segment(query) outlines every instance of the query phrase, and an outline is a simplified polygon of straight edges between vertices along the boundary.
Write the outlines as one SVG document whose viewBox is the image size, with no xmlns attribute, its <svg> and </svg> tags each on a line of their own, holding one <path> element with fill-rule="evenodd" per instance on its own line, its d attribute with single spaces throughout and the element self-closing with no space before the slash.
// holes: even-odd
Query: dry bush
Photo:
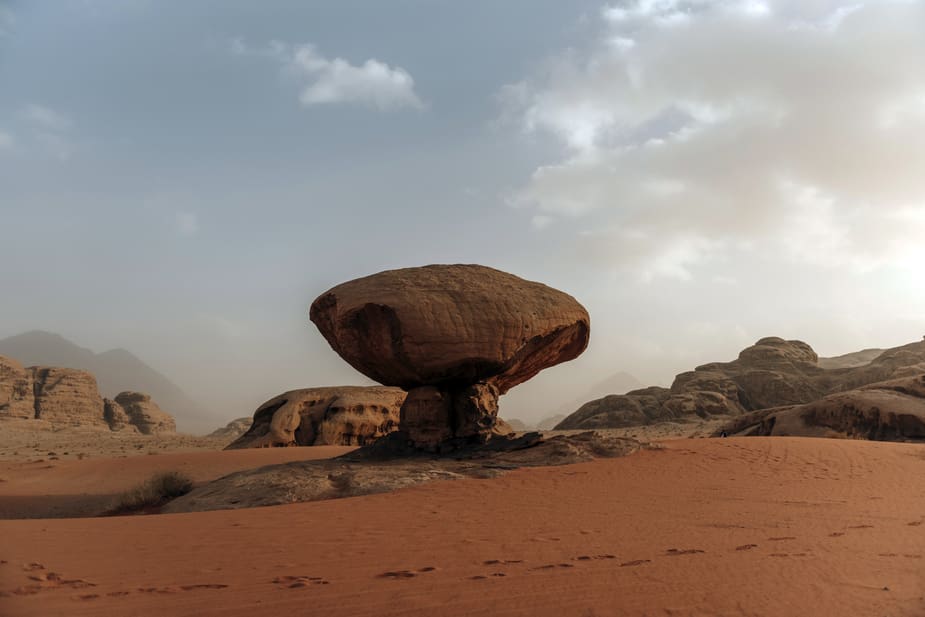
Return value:
<svg viewBox="0 0 925 617">
<path fill-rule="evenodd" d="M 188 476 L 176 471 L 158 473 L 140 485 L 120 495 L 110 513 L 115 514 L 122 514 L 143 511 L 158 508 L 173 499 L 184 495 L 192 490 L 193 482 Z"/>
</svg>

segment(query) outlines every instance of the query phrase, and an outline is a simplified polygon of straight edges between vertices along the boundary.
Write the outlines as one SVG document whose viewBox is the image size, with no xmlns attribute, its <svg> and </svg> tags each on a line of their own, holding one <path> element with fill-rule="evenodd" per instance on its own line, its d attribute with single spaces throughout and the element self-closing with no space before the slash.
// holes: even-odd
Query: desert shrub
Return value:
<svg viewBox="0 0 925 617">
<path fill-rule="evenodd" d="M 134 512 L 158 507 L 177 497 L 184 495 L 192 490 L 193 482 L 188 476 L 176 471 L 171 471 L 157 474 L 140 485 L 120 495 L 111 511 L 114 514 Z"/>
</svg>

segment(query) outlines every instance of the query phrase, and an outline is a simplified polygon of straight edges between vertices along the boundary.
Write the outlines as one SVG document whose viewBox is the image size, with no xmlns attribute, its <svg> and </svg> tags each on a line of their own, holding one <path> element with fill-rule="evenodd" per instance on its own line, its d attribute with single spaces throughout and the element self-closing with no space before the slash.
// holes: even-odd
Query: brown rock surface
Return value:
<svg viewBox="0 0 925 617">
<path fill-rule="evenodd" d="M 0 356 L 0 420 L 29 420 L 19 428 L 31 427 L 37 430 L 68 428 L 80 428 L 140 431 L 145 434 L 176 431 L 173 417 L 160 409 L 147 394 L 128 392 L 119 393 L 115 401 L 100 397 L 95 377 L 89 372 L 76 369 L 38 366 L 24 369 L 17 361 Z"/>
<path fill-rule="evenodd" d="M 412 442 L 428 447 L 455 439 L 481 439 L 491 434 L 497 415 L 497 397 L 548 367 L 576 358 L 587 346 L 591 325 L 587 312 L 573 297 L 544 285 L 479 265 L 435 265 L 387 271 L 341 284 L 316 298 L 309 315 L 333 349 L 357 370 L 381 383 L 410 390 L 401 415 L 401 426 Z"/>
<path fill-rule="evenodd" d="M 807 404 L 832 394 L 854 390 L 873 383 L 904 377 L 913 377 L 925 373 L 925 340 L 884 351 L 864 365 L 859 362 L 873 354 L 872 350 L 846 355 L 824 364 L 835 368 L 822 368 L 815 352 L 806 343 L 767 337 L 741 352 L 737 360 L 725 363 L 711 363 L 678 375 L 670 389 L 650 388 L 590 401 L 557 425 L 557 429 L 622 428 L 696 416 L 701 418 L 738 416 L 759 410 Z"/>
<path fill-rule="evenodd" d="M 0 418 L 10 418 L 31 419 L 35 417 L 35 407 L 31 371 L 25 369 L 16 360 L 0 356 Z"/>
<path fill-rule="evenodd" d="M 210 438 L 234 440 L 246 433 L 253 423 L 253 417 L 242 417 L 231 421 L 225 426 L 215 430 L 206 437 Z"/>
<path fill-rule="evenodd" d="M 134 426 L 143 434 L 149 435 L 167 432 L 171 433 L 176 431 L 175 419 L 169 414 L 163 411 L 147 394 L 136 392 L 127 391 L 117 394 L 114 403 L 120 406 L 124 411 L 129 423 Z"/>
<path fill-rule="evenodd" d="M 109 428 L 104 419 L 104 405 L 97 388 L 96 380 L 93 375 L 85 371 L 65 368 L 43 367 L 31 367 L 35 401 L 35 418 L 48 421 L 57 426 L 97 426 L 101 428 Z"/>
<path fill-rule="evenodd" d="M 258 408 L 249 429 L 225 449 L 286 446 L 347 445 L 364 445 L 397 429 L 399 421 L 399 410 L 407 394 L 401 389 L 389 387 L 340 386 L 302 389 L 290 391 L 269 400 Z"/>
<path fill-rule="evenodd" d="M 830 395 L 808 404 L 763 410 L 742 416 L 719 429 L 717 434 L 724 430 L 729 434 L 771 436 L 840 437 L 895 441 L 925 441 L 925 374 L 872 384 L 851 391 Z"/>
</svg>

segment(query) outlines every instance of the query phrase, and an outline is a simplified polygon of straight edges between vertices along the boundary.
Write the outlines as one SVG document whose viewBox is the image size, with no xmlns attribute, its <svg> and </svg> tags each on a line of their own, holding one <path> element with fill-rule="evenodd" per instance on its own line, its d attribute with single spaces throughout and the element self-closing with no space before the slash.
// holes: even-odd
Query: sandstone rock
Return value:
<svg viewBox="0 0 925 617">
<path fill-rule="evenodd" d="M 741 417 L 723 427 L 729 434 L 794 436 L 839 437 L 897 441 L 925 441 L 925 374 L 868 385 L 851 391 L 830 395 L 808 404 L 763 410 Z"/>
<path fill-rule="evenodd" d="M 104 418 L 112 431 L 132 431 L 137 432 L 137 428 L 132 424 L 130 419 L 124 408 L 118 403 L 108 398 L 104 398 Z"/>
<path fill-rule="evenodd" d="M 140 433 L 148 435 L 176 432 L 176 425 L 173 417 L 159 408 L 149 395 L 137 392 L 126 391 L 118 394 L 115 399 L 114 403 L 121 407 L 130 424 L 137 428 Z"/>
<path fill-rule="evenodd" d="M 399 410 L 407 394 L 399 388 L 383 387 L 342 386 L 313 388 L 290 391 L 269 400 L 258 408 L 249 429 L 225 449 L 302 445 L 364 445 L 398 429 Z"/>
<path fill-rule="evenodd" d="M 0 356 L 0 419 L 10 418 L 29 419 L 35 419 L 35 406 L 31 371 L 25 369 L 16 361 L 11 358 Z"/>
<path fill-rule="evenodd" d="M 454 439 L 482 439 L 491 434 L 497 417 L 497 397 L 548 367 L 576 358 L 587 346 L 591 322 L 585 309 L 573 297 L 541 284 L 479 265 L 435 265 L 388 271 L 341 284 L 316 298 L 309 315 L 333 349 L 357 370 L 383 384 L 410 390 L 401 413 L 401 427 L 412 442 L 428 447 Z"/>
<path fill-rule="evenodd" d="M 57 429 L 69 427 L 138 431 L 149 434 L 176 430 L 173 417 L 159 409 L 146 394 L 125 392 L 117 396 L 115 401 L 101 398 L 95 378 L 90 372 L 75 369 L 37 366 L 25 369 L 14 360 L 0 356 L 0 419 L 27 419 L 35 421 L 35 428 L 48 428 Z"/>
<path fill-rule="evenodd" d="M 93 375 L 85 371 L 65 368 L 43 367 L 31 367 L 35 401 L 35 418 L 48 421 L 57 426 L 76 426 L 109 428 L 104 419 L 104 405 L 97 388 L 97 384 Z"/>
<path fill-rule="evenodd" d="M 807 404 L 834 393 L 850 391 L 869 384 L 902 377 L 911 377 L 925 373 L 925 342 L 918 342 L 885 351 L 866 363 L 860 361 L 874 355 L 872 350 L 843 356 L 828 364 L 828 369 L 819 366 L 817 354 L 805 343 L 768 336 L 741 352 L 737 360 L 725 363 L 711 363 L 678 375 L 667 394 L 660 388 L 635 391 L 622 396 L 610 396 L 587 403 L 557 425 L 558 429 L 615 428 L 647 424 L 694 415 L 705 418 L 713 416 L 737 416 L 764 409 Z"/>
<path fill-rule="evenodd" d="M 251 426 L 253 422 L 253 417 L 244 417 L 233 420 L 223 427 L 217 429 L 207 436 L 211 438 L 230 440 L 235 440 L 245 433 Z"/>
</svg>

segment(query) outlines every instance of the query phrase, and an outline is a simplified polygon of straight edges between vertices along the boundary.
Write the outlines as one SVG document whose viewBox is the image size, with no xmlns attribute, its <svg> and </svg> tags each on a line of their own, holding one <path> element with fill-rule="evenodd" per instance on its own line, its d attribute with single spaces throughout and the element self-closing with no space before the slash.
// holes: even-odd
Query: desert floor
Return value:
<svg viewBox="0 0 925 617">
<path fill-rule="evenodd" d="M 905 444 L 775 437 L 677 440 L 626 457 L 559 467 L 520 469 L 495 479 L 434 482 L 386 494 L 245 510 L 126 517 L 0 521 L 0 616 L 91 615 L 324 615 L 328 616 L 453 615 L 603 616 L 608 615 L 925 615 L 925 446 Z M 199 478 L 254 461 L 215 464 L 211 459 L 253 455 L 281 461 L 309 449 L 177 454 L 212 470 Z M 61 491 L 62 483 L 82 481 L 65 468 L 47 470 L 46 492 Z M 110 476 L 128 473 L 130 458 L 110 460 Z M 148 465 L 161 464 L 169 455 L 136 458 Z M 42 492 L 33 480 L 33 495 Z"/>
</svg>

